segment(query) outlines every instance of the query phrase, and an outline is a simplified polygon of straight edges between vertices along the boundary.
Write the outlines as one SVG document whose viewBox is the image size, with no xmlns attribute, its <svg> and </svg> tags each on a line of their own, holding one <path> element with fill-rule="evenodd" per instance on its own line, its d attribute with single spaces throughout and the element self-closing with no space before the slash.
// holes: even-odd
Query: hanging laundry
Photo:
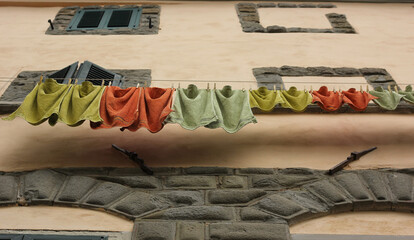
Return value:
<svg viewBox="0 0 414 240">
<path fill-rule="evenodd" d="M 7 117 L 3 118 L 5 120 L 12 120 L 18 117 L 25 119 L 29 124 L 37 125 L 42 123 L 48 119 L 52 126 L 57 120 L 59 111 L 61 103 L 65 96 L 68 92 L 71 86 L 67 84 L 61 84 L 57 83 L 54 79 L 46 79 L 44 83 L 36 84 L 35 88 L 28 94 L 21 105 L 17 110 Z"/>
<path fill-rule="evenodd" d="M 91 128 L 96 129 L 104 128 L 121 127 L 128 127 L 136 121 L 138 117 L 138 104 L 142 90 L 142 88 L 138 88 L 132 87 L 126 89 L 122 89 L 115 86 L 107 87 L 102 96 L 99 109 L 100 116 L 103 121 L 101 122 L 91 122 Z"/>
<path fill-rule="evenodd" d="M 153 87 L 151 88 L 147 87 L 142 90 L 143 94 L 141 96 L 139 100 L 139 110 L 138 119 L 135 120 L 133 124 L 127 127 L 120 129 L 122 130 L 127 129 L 131 131 L 135 131 L 142 127 L 147 128 L 150 132 L 155 133 L 159 131 L 163 128 L 164 124 L 163 123 L 166 118 L 172 111 L 171 107 L 172 103 L 173 94 L 176 89 L 170 88 L 161 88 Z"/>
<path fill-rule="evenodd" d="M 250 123 L 258 123 L 252 112 L 249 103 L 249 97 L 247 91 L 239 90 L 232 90 L 231 86 L 224 86 L 222 90 L 217 89 L 213 90 L 213 99 L 214 109 L 216 113 L 218 120 L 205 126 L 208 128 L 212 128 L 212 129 L 221 127 L 222 128 L 229 133 L 234 133 L 240 130 L 241 128 Z"/>
<path fill-rule="evenodd" d="M 283 103 L 280 105 L 284 108 L 289 108 L 296 112 L 304 112 L 308 105 L 312 104 L 312 96 L 310 93 L 303 91 L 298 91 L 296 87 L 290 87 L 290 89 L 288 90 L 282 90 L 281 93 L 281 98 L 283 99 Z"/>
<path fill-rule="evenodd" d="M 265 87 L 261 87 L 256 90 L 253 90 L 249 91 L 249 100 L 251 108 L 258 108 L 263 111 L 268 112 L 272 111 L 277 104 L 284 103 L 284 102 L 281 96 L 280 90 L 269 90 Z"/>
<path fill-rule="evenodd" d="M 403 95 L 400 94 L 394 91 L 385 90 L 380 86 L 369 92 L 369 93 L 374 96 L 378 98 L 372 100 L 379 106 L 384 109 L 389 110 L 395 110 L 397 107 Z"/>
<path fill-rule="evenodd" d="M 103 121 L 99 113 L 99 109 L 102 96 L 106 86 L 95 86 L 89 81 L 85 81 L 80 85 L 76 85 L 72 86 L 68 93 L 64 98 L 61 105 L 58 115 L 59 115 L 58 121 L 62 122 L 70 126 L 78 126 L 82 124 L 85 120 L 89 120 L 93 122 L 101 122 Z"/>
<path fill-rule="evenodd" d="M 367 107 L 369 102 L 374 99 L 378 98 L 374 96 L 364 91 L 365 92 L 358 91 L 354 88 L 351 88 L 347 91 L 342 91 L 343 98 L 343 102 L 348 104 L 351 108 L 357 111 L 364 111 Z"/>
<path fill-rule="evenodd" d="M 398 94 L 403 95 L 403 97 L 402 97 L 406 102 L 414 104 L 414 93 L 412 89 L 412 87 L 412 86 L 410 85 L 406 86 L 405 91 L 399 90 Z"/>
<path fill-rule="evenodd" d="M 191 84 L 186 89 L 182 88 L 178 88 L 176 92 L 172 109 L 173 111 L 168 116 L 165 121 L 165 123 L 175 123 L 179 124 L 184 128 L 189 130 L 193 130 L 199 127 L 208 125 L 218 119 L 215 112 L 213 105 L 213 90 L 199 89 L 195 85 Z"/>
<path fill-rule="evenodd" d="M 313 101 L 311 102 L 316 103 L 324 110 L 327 111 L 335 111 L 339 109 L 342 106 L 343 102 L 342 94 L 339 92 L 329 91 L 327 87 L 326 86 L 322 86 L 318 91 L 312 91 Z"/>
</svg>

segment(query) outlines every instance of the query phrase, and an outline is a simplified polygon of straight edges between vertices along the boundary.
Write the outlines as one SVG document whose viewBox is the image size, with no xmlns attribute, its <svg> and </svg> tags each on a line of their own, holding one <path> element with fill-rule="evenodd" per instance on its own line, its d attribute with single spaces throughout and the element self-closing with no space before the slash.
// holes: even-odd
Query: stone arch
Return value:
<svg viewBox="0 0 414 240">
<path fill-rule="evenodd" d="M 164 168 L 154 169 L 155 176 L 147 176 L 138 169 L 96 168 L 50 169 L 27 172 L 6 173 L 0 174 L 0 205 L 53 205 L 79 207 L 108 212 L 134 221 L 133 239 L 156 238 L 170 240 L 192 239 L 191 235 L 196 239 L 240 239 L 241 232 L 246 239 L 290 239 L 289 226 L 310 219 L 336 213 L 352 211 L 395 211 L 414 212 L 413 169 L 391 169 L 344 171 L 331 176 L 326 175 L 323 171 L 302 168 L 272 169 L 255 168 L 247 169 L 239 169 L 208 167 L 194 167 L 192 168 Z"/>
</svg>

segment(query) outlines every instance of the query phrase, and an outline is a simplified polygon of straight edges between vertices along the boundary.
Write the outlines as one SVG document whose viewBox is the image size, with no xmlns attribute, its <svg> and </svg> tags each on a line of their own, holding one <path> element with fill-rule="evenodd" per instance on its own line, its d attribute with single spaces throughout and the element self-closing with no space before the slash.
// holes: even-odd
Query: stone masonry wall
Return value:
<svg viewBox="0 0 414 240">
<path fill-rule="evenodd" d="M 75 30 L 67 31 L 66 29 L 69 25 L 72 19 L 75 15 L 77 11 L 82 8 L 77 6 L 73 6 L 62 8 L 57 14 L 52 22 L 54 26 L 53 31 L 49 25 L 49 27 L 46 32 L 46 34 L 53 35 L 83 35 L 88 34 L 111 35 L 117 35 L 124 34 L 139 35 L 158 34 L 159 27 L 160 21 L 160 5 L 142 5 L 142 12 L 139 25 L 137 29 L 124 28 L 120 28 L 111 30 L 107 29 L 85 30 Z M 104 6 L 87 6 L 82 9 L 110 9 L 127 8 L 140 7 L 136 5 L 126 5 L 122 6 L 114 5 L 108 5 Z M 150 16 L 153 27 L 149 29 L 149 22 L 148 18 Z"/>
<path fill-rule="evenodd" d="M 155 168 L 153 177 L 146 175 L 136 168 L 72 168 L 39 170 L 30 172 L 22 172 L 0 173 L 0 206 L 50 205 L 80 207 L 103 211 L 130 219 L 134 221 L 133 239 L 140 240 L 148 239 L 177 240 L 191 239 L 196 240 L 208 239 L 215 240 L 223 239 L 231 240 L 248 239 L 265 240 L 269 239 L 282 240 L 290 239 L 289 226 L 293 224 L 313 218 L 335 213 L 353 211 L 391 211 L 414 212 L 414 169 L 392 169 L 345 171 L 329 176 L 322 171 L 302 168 L 274 169 L 257 168 L 237 169 L 214 167 L 193 167 L 189 168 Z"/>
</svg>

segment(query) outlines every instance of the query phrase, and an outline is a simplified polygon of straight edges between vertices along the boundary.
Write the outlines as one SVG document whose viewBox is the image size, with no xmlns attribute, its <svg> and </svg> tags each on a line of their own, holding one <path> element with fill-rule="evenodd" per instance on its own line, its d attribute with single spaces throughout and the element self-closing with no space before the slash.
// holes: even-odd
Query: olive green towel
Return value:
<svg viewBox="0 0 414 240">
<path fill-rule="evenodd" d="M 375 88 L 375 90 L 373 90 L 369 91 L 370 94 L 376 97 L 378 97 L 378 99 L 373 99 L 374 102 L 379 106 L 384 109 L 389 110 L 395 110 L 397 107 L 403 95 L 400 94 L 394 91 L 391 91 L 385 90 L 380 86 Z"/>
<path fill-rule="evenodd" d="M 105 86 L 94 86 L 90 81 L 85 81 L 80 85 L 72 86 L 68 93 L 64 98 L 61 105 L 58 115 L 59 115 L 58 121 L 62 122 L 70 126 L 78 126 L 82 124 L 85 120 L 89 120 L 93 122 L 99 122 L 103 121 L 99 114 L 99 110 L 101 98 L 103 93 L 105 89 Z M 48 121 L 53 125 L 56 124 L 50 121 Z"/>
<path fill-rule="evenodd" d="M 309 92 L 302 91 L 298 91 L 296 87 L 290 87 L 290 89 L 286 91 L 287 90 L 282 90 L 281 93 L 281 97 L 283 101 L 284 102 L 280 105 L 285 108 L 289 108 L 296 112 L 303 112 L 312 102 L 313 97 L 312 96 Z"/>
<path fill-rule="evenodd" d="M 173 112 L 171 112 L 165 121 L 165 123 L 175 123 L 179 124 L 184 128 L 189 130 L 193 130 L 199 127 L 207 125 L 217 120 L 217 117 L 213 105 L 213 91 L 204 89 L 198 89 L 196 85 L 190 84 L 187 89 L 181 88 L 177 89 L 174 101 L 172 108 Z"/>
<path fill-rule="evenodd" d="M 31 124 L 37 125 L 42 123 L 49 118 L 49 120 L 52 124 L 56 122 L 60 106 L 63 99 L 68 92 L 70 88 L 70 86 L 66 84 L 61 84 L 57 83 L 54 79 L 46 79 L 44 83 L 36 85 L 34 89 L 28 94 L 21 105 L 17 110 L 7 117 L 3 118 L 5 120 L 12 120 L 17 117 L 21 117 Z"/>
<path fill-rule="evenodd" d="M 269 90 L 265 87 L 261 87 L 256 90 L 253 90 L 249 91 L 249 100 L 251 108 L 258 108 L 262 110 L 263 111 L 268 112 L 272 111 L 277 104 L 284 103 L 283 99 L 282 99 L 280 90 Z"/>
<path fill-rule="evenodd" d="M 400 90 L 399 93 L 399 94 L 403 95 L 403 98 L 406 102 L 414 104 L 414 92 L 412 91 L 412 87 L 413 86 L 410 85 L 406 86 L 405 91 Z"/>
<path fill-rule="evenodd" d="M 213 90 L 213 99 L 214 109 L 216 113 L 218 120 L 205 126 L 208 128 L 217 128 L 221 127 L 229 133 L 234 133 L 238 131 L 247 124 L 252 123 L 258 123 L 252 112 L 249 103 L 249 97 L 247 91 L 237 90 L 232 90 L 231 86 L 224 86 L 222 90 Z"/>
</svg>

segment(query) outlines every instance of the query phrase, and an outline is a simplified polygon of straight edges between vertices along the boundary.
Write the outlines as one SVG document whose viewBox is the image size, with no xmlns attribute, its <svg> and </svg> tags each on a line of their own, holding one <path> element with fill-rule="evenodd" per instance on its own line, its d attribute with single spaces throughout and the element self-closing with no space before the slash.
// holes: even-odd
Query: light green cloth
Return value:
<svg viewBox="0 0 414 240">
<path fill-rule="evenodd" d="M 400 94 L 394 91 L 391 91 L 385 90 L 380 86 L 378 87 L 377 87 L 373 90 L 369 91 L 370 94 L 379 98 L 373 100 L 377 105 L 384 109 L 389 110 L 395 110 L 397 107 L 403 95 Z"/>
<path fill-rule="evenodd" d="M 313 97 L 312 96 L 309 92 L 302 91 L 298 91 L 296 87 L 290 87 L 290 89 L 286 91 L 287 90 L 282 90 L 281 93 L 281 97 L 283 101 L 284 102 L 280 105 L 284 108 L 289 108 L 296 112 L 303 112 L 312 102 Z"/>
<path fill-rule="evenodd" d="M 258 123 L 252 112 L 249 103 L 249 97 L 247 91 L 237 90 L 232 90 L 231 86 L 224 86 L 222 90 L 212 90 L 213 94 L 213 99 L 214 109 L 218 118 L 218 120 L 206 126 L 208 128 L 217 128 L 221 127 L 229 133 L 234 133 L 238 131 L 247 124 L 252 123 Z"/>
<path fill-rule="evenodd" d="M 41 124 L 49 118 L 49 121 L 56 122 L 61 103 L 63 99 L 68 92 L 70 88 L 70 86 L 66 84 L 61 84 L 57 83 L 54 79 L 46 79 L 44 83 L 40 84 L 36 84 L 35 88 L 28 94 L 21 105 L 17 110 L 7 117 L 3 118 L 5 120 L 12 120 L 19 116 L 24 119 L 29 123 L 35 125 Z"/>
<path fill-rule="evenodd" d="M 283 99 L 282 99 L 280 90 L 269 90 L 265 87 L 261 87 L 256 90 L 249 91 L 249 100 L 251 108 L 255 107 L 261 109 L 262 111 L 269 112 L 273 110 L 276 105 L 280 103 L 284 103 Z"/>
<path fill-rule="evenodd" d="M 68 93 L 64 98 L 61 105 L 58 115 L 59 115 L 58 121 L 62 122 L 70 126 L 78 126 L 82 124 L 85 120 L 89 120 L 93 122 L 99 122 L 103 121 L 99 114 L 101 98 L 106 86 L 95 86 L 89 81 L 85 81 L 80 85 L 72 86 Z M 57 122 L 52 122 L 49 120 L 50 124 L 54 125 Z"/>
<path fill-rule="evenodd" d="M 406 86 L 405 91 L 400 90 L 399 93 L 399 94 L 403 95 L 403 98 L 406 102 L 414 104 L 414 92 L 412 91 L 412 87 L 413 86 L 410 85 Z"/>
<path fill-rule="evenodd" d="M 173 112 L 171 112 L 165 121 L 165 123 L 175 123 L 179 124 L 184 128 L 189 130 L 193 130 L 199 127 L 208 125 L 218 119 L 214 110 L 213 103 L 213 91 L 204 89 L 198 89 L 196 85 L 190 84 L 187 89 L 181 88 L 177 89 L 174 101 L 172 108 Z"/>
</svg>

